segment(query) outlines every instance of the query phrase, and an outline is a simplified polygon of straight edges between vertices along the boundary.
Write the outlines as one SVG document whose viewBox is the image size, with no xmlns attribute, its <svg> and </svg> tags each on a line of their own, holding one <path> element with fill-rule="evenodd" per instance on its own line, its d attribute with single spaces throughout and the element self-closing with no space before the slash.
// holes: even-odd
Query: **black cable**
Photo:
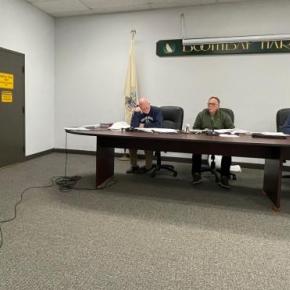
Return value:
<svg viewBox="0 0 290 290">
<path fill-rule="evenodd" d="M 65 138 L 65 161 L 64 172 L 64 176 L 61 176 L 55 177 L 55 184 L 58 185 L 60 191 L 68 191 L 72 190 L 75 185 L 81 178 L 80 176 L 67 176 L 68 160 L 68 152 L 67 145 L 68 135 L 66 131 Z"/>
<path fill-rule="evenodd" d="M 3 235 L 1 226 L 1 222 L 0 225 L 0 250 L 2 248 L 3 244 Z"/>
<path fill-rule="evenodd" d="M 73 189 L 80 190 L 98 190 L 106 188 L 111 186 L 117 182 L 115 180 L 111 181 L 103 186 L 99 187 L 88 188 L 82 187 L 75 187 L 76 183 L 81 179 L 81 176 L 67 176 L 68 160 L 68 150 L 67 146 L 68 142 L 68 135 L 66 131 L 65 138 L 65 161 L 64 176 L 60 176 L 56 177 L 55 182 L 56 185 L 58 185 L 60 191 L 69 191 Z"/>
<path fill-rule="evenodd" d="M 14 213 L 12 217 L 4 220 L 0 220 L 0 249 L 2 248 L 4 240 L 3 238 L 3 234 L 2 230 L 1 225 L 5 223 L 11 222 L 16 219 L 17 215 L 17 209 L 18 205 L 20 205 L 23 200 L 24 195 L 27 191 L 31 189 L 48 188 L 53 187 L 54 183 L 52 178 L 52 182 L 50 185 L 40 186 L 34 186 L 26 188 L 22 191 L 20 195 L 20 199 L 18 200 L 14 206 Z"/>
<path fill-rule="evenodd" d="M 74 188 L 75 184 L 82 178 L 79 176 L 73 176 L 69 177 L 65 176 L 60 176 L 55 179 L 55 184 L 58 185 L 60 191 L 69 191 Z"/>
<path fill-rule="evenodd" d="M 68 159 L 68 155 L 67 142 L 67 138 L 68 140 L 67 136 L 67 132 L 66 130 L 65 139 L 65 175 L 63 176 L 67 177 L 67 171 Z"/>
<path fill-rule="evenodd" d="M 116 180 L 112 178 L 113 179 L 111 179 L 106 183 L 104 185 L 92 188 L 78 187 L 74 187 L 71 189 L 76 190 L 99 190 L 111 187 L 112 186 L 118 182 Z"/>
<path fill-rule="evenodd" d="M 69 191 L 73 189 L 78 190 L 98 190 L 106 188 L 111 186 L 115 184 L 117 182 L 114 180 L 112 180 L 103 186 L 101 187 L 89 188 L 75 187 L 75 184 L 82 178 L 79 176 L 67 176 L 68 159 L 67 140 L 67 133 L 66 131 L 65 144 L 65 166 L 64 171 L 65 175 L 63 176 L 55 176 L 51 178 L 51 183 L 50 185 L 40 186 L 33 186 L 25 188 L 20 194 L 20 199 L 15 203 L 14 208 L 14 215 L 10 218 L 4 220 L 0 220 L 0 250 L 2 247 L 4 242 L 4 238 L 2 229 L 1 225 L 5 223 L 11 222 L 16 219 L 17 215 L 17 209 L 18 205 L 20 205 L 23 200 L 24 195 L 27 191 L 32 189 L 49 188 L 55 186 L 53 185 L 58 185 L 60 191 Z"/>
</svg>

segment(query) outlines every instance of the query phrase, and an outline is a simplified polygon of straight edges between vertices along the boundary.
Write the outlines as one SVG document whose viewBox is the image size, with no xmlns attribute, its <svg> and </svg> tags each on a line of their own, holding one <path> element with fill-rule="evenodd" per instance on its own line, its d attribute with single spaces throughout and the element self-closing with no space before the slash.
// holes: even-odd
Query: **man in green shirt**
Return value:
<svg viewBox="0 0 290 290">
<path fill-rule="evenodd" d="M 192 129 L 207 129 L 211 130 L 218 129 L 229 129 L 234 128 L 234 125 L 229 114 L 222 110 L 220 110 L 220 101 L 218 97 L 213 96 L 209 98 L 208 103 L 208 108 L 200 112 L 197 116 Z M 231 161 L 231 156 L 223 156 L 221 163 L 221 177 L 219 185 L 224 188 L 230 188 L 228 179 L 229 180 Z M 198 184 L 202 182 L 201 175 L 201 154 L 192 154 L 192 168 L 193 184 Z"/>
</svg>

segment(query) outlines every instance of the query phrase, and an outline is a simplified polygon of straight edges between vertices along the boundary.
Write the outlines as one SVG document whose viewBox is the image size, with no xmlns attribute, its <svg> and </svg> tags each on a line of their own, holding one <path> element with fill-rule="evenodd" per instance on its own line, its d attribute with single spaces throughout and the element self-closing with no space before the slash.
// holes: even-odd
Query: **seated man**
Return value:
<svg viewBox="0 0 290 290">
<path fill-rule="evenodd" d="M 289 114 L 286 120 L 281 129 L 282 132 L 286 134 L 290 134 L 290 114 Z"/>
<path fill-rule="evenodd" d="M 147 98 L 139 98 L 138 106 L 135 110 L 132 116 L 131 123 L 131 127 L 136 128 L 136 127 L 151 128 L 160 128 L 162 125 L 162 121 L 163 119 L 162 114 L 159 108 L 151 105 Z M 139 167 L 137 163 L 137 149 L 129 149 L 130 155 L 131 168 L 126 173 L 144 173 L 149 171 L 152 169 L 153 151 L 145 150 L 145 167 Z"/>
<path fill-rule="evenodd" d="M 220 101 L 218 97 L 213 96 L 209 98 L 208 103 L 208 108 L 200 112 L 197 116 L 192 129 L 230 129 L 235 127 L 229 115 L 223 111 L 219 110 L 220 106 Z M 229 180 L 231 161 L 231 156 L 223 156 L 221 163 L 221 178 L 219 184 L 222 187 L 226 188 L 230 188 L 228 179 Z M 192 154 L 192 168 L 193 184 L 201 183 L 201 154 Z"/>
</svg>

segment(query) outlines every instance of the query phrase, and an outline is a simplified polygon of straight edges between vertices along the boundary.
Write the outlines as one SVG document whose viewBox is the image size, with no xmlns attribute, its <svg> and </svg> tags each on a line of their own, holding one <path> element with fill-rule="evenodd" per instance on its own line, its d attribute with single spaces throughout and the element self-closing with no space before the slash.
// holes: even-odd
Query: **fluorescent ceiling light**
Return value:
<svg viewBox="0 0 290 290">
<path fill-rule="evenodd" d="M 222 43 L 230 43 L 247 42 L 268 41 L 290 40 L 290 34 L 279 34 L 275 35 L 251 35 L 247 36 L 227 37 L 212 37 L 183 39 L 182 42 L 184 46 L 191 45 L 215 44 Z"/>
</svg>

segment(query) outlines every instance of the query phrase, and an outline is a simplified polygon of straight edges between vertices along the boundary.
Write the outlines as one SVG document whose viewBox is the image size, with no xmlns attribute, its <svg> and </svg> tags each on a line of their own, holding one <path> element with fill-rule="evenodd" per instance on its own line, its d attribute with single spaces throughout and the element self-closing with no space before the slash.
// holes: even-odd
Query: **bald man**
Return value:
<svg viewBox="0 0 290 290">
<path fill-rule="evenodd" d="M 138 106 L 135 110 L 132 116 L 131 123 L 131 127 L 135 128 L 139 127 L 144 128 L 158 128 L 162 127 L 162 123 L 163 119 L 162 114 L 159 108 L 151 105 L 148 99 L 144 97 L 139 99 Z M 131 168 L 126 173 L 146 173 L 152 169 L 153 151 L 145 150 L 145 166 L 141 167 L 138 166 L 137 149 L 129 149 L 130 155 Z"/>
</svg>

